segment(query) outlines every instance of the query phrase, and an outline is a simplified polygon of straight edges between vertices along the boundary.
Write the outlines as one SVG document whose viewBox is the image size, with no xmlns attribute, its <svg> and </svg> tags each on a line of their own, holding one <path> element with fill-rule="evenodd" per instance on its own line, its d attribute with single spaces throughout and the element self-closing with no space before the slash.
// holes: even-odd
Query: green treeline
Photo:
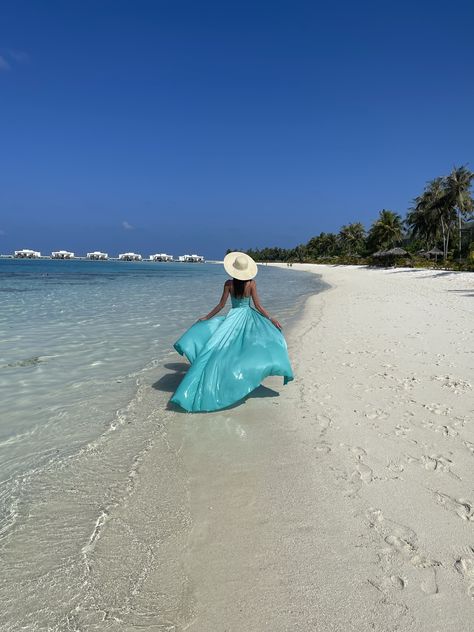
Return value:
<svg viewBox="0 0 474 632">
<path fill-rule="evenodd" d="M 465 165 L 454 169 L 449 175 L 436 178 L 428 183 L 422 193 L 415 198 L 405 217 L 391 210 L 382 210 L 367 232 L 362 223 L 356 222 L 342 226 L 338 233 L 322 233 L 313 237 L 306 243 L 290 248 L 271 247 L 250 249 L 245 252 L 257 261 L 278 262 L 314 262 L 324 260 L 332 260 L 341 262 L 364 259 L 371 260 L 374 254 L 379 255 L 397 246 L 401 246 L 408 252 L 408 256 L 422 256 L 434 249 L 445 262 L 450 259 L 458 261 L 463 259 L 467 266 L 474 258 L 474 222 L 468 222 L 474 217 L 474 203 L 471 191 L 474 175 Z"/>
</svg>

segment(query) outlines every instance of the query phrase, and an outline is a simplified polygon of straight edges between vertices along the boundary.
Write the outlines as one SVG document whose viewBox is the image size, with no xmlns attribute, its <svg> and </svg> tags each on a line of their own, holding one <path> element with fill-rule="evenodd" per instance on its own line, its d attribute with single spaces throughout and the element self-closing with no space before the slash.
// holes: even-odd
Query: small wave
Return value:
<svg viewBox="0 0 474 632">
<path fill-rule="evenodd" d="M 0 541 L 3 539 L 10 529 L 15 523 L 17 519 L 19 510 L 20 498 L 13 493 L 4 500 L 2 497 L 0 520 Z"/>
<path fill-rule="evenodd" d="M 0 441 L 0 447 L 10 446 L 16 444 L 20 442 L 24 439 L 33 435 L 34 435 L 38 428 L 38 426 L 34 426 L 26 432 L 11 436 L 6 439 Z"/>
<path fill-rule="evenodd" d="M 82 551 L 83 555 L 86 560 L 86 565 L 89 570 L 89 565 L 87 562 L 87 556 L 93 549 L 96 542 L 100 537 L 101 531 L 109 516 L 108 511 L 102 510 L 99 516 L 96 521 L 91 535 L 87 544 L 83 546 Z"/>
</svg>

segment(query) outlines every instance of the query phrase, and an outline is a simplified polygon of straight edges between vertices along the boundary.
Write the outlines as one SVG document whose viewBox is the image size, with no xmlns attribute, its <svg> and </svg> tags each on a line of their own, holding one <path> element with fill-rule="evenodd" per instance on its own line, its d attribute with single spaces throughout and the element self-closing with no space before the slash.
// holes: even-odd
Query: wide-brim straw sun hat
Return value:
<svg viewBox="0 0 474 632">
<path fill-rule="evenodd" d="M 257 265 L 253 259 L 245 253 L 236 251 L 226 254 L 223 263 L 224 267 L 227 273 L 232 277 L 239 280 L 249 280 L 255 277 L 258 270 Z"/>
</svg>

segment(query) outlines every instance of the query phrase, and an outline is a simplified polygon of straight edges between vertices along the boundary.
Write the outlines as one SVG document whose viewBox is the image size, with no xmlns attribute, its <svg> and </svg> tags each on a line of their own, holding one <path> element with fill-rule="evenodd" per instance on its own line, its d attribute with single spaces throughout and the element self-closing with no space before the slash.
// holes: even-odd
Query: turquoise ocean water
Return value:
<svg viewBox="0 0 474 632">
<path fill-rule="evenodd" d="M 0 617 L 0 629 L 77 629 L 71 624 L 74 598 L 84 604 L 89 584 L 90 559 L 95 541 L 112 505 L 116 508 L 132 483 L 137 465 L 155 429 L 165 422 L 166 404 L 176 383 L 172 369 L 184 362 L 171 347 L 182 331 L 217 304 L 226 275 L 221 265 L 69 261 L 23 261 L 4 259 L 0 261 L 0 555 L 0 599 L 5 606 Z M 262 303 L 286 327 L 296 315 L 308 295 L 322 290 L 318 276 L 260 265 L 257 280 Z"/>
</svg>

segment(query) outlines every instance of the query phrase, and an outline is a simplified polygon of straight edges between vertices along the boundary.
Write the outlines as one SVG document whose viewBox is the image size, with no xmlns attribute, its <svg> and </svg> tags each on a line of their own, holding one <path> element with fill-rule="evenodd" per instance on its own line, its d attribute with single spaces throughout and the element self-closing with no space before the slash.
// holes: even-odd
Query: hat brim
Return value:
<svg viewBox="0 0 474 632">
<path fill-rule="evenodd" d="M 254 260 L 245 253 L 236 251 L 230 253 L 225 256 L 223 263 L 225 270 L 230 276 L 239 280 L 250 280 L 255 277 L 258 271 L 257 265 Z M 239 256 L 243 256 L 247 259 L 248 265 L 245 270 L 240 270 L 234 266 L 235 259 Z"/>
</svg>

